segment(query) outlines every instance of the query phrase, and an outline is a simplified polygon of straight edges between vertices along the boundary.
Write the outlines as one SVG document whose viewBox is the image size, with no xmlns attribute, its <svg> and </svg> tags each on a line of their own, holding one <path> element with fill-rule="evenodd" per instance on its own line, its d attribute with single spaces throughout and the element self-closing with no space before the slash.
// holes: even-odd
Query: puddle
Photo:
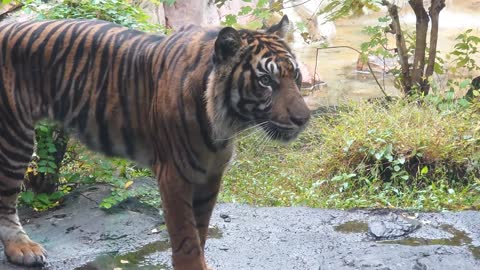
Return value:
<svg viewBox="0 0 480 270">
<path fill-rule="evenodd" d="M 368 225 L 366 222 L 356 221 L 349 221 L 342 224 L 335 226 L 334 225 L 334 230 L 338 232 L 345 233 L 364 233 L 368 232 Z"/>
<path fill-rule="evenodd" d="M 157 252 L 162 252 L 166 251 L 170 248 L 170 244 L 168 240 L 161 240 L 146 245 L 135 251 L 123 254 L 119 254 L 115 252 L 98 256 L 95 260 L 75 269 L 76 270 L 105 270 L 110 269 L 133 270 L 168 270 L 172 269 L 170 265 L 159 263 L 149 258 L 149 256 Z M 221 231 L 218 227 L 210 227 L 208 234 L 208 238 L 220 239 L 223 235 Z"/>
<path fill-rule="evenodd" d="M 480 260 L 480 246 L 474 246 L 472 243 L 472 239 L 463 231 L 457 229 L 451 225 L 444 224 L 439 227 L 443 230 L 453 235 L 451 238 L 431 239 L 420 238 L 412 237 L 408 237 L 396 240 L 385 240 L 377 241 L 377 243 L 384 244 L 394 244 L 410 246 L 427 246 L 432 245 L 455 246 L 464 246 L 468 247 L 474 258 Z M 339 225 L 333 227 L 336 232 L 347 233 L 368 233 L 368 223 L 354 220 L 355 221 L 349 221 Z"/>
<path fill-rule="evenodd" d="M 422 246 L 433 245 L 456 246 L 467 246 L 471 252 L 475 259 L 480 259 L 480 247 L 474 246 L 472 243 L 472 239 L 463 231 L 457 229 L 450 225 L 445 224 L 440 226 L 441 229 L 453 235 L 453 237 L 449 238 L 433 239 L 429 239 L 409 237 L 403 239 L 395 240 L 388 240 L 380 241 L 377 243 L 388 244 L 397 244 L 411 246 Z"/>
<path fill-rule="evenodd" d="M 166 240 L 162 240 L 151 243 L 144 246 L 138 250 L 120 255 L 117 253 L 112 253 L 99 256 L 93 261 L 75 269 L 76 270 L 102 270 L 111 269 L 134 270 L 136 269 L 149 270 L 171 269 L 171 267 L 164 264 L 160 264 L 149 261 L 147 257 L 155 252 L 166 251 L 170 248 L 170 243 Z"/>
</svg>

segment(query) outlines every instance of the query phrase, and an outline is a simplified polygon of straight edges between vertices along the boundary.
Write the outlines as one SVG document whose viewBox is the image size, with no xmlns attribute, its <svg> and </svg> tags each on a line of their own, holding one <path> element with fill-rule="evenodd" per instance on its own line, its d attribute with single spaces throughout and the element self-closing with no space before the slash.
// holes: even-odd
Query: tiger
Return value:
<svg viewBox="0 0 480 270">
<path fill-rule="evenodd" d="M 13 264 L 25 266 L 43 265 L 47 262 L 45 249 L 38 243 L 31 240 L 22 227 L 17 212 L 17 198 L 22 187 L 22 181 L 33 151 L 35 122 L 45 119 L 56 121 L 92 150 L 110 157 L 122 157 L 152 169 L 157 181 L 171 247 L 171 262 L 175 270 L 208 269 L 205 260 L 205 246 L 210 219 L 221 187 L 221 180 L 234 154 L 234 143 L 239 134 L 250 129 L 264 131 L 270 139 L 286 143 L 295 139 L 308 126 L 310 111 L 300 92 L 302 77 L 296 57 L 284 39 L 291 23 L 285 15 L 277 24 L 262 30 L 236 29 L 232 27 L 204 27 L 196 25 L 185 26 L 171 35 L 149 34 L 100 20 L 79 20 L 75 19 L 42 21 L 8 22 L 0 26 L 0 235 L 6 258 Z"/>
</svg>

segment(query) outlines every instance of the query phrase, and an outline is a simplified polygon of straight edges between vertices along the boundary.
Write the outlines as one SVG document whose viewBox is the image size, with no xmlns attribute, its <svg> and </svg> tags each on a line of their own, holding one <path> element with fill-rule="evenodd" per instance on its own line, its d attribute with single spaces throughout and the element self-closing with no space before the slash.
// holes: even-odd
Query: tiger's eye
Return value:
<svg viewBox="0 0 480 270">
<path fill-rule="evenodd" d="M 260 82 L 261 85 L 267 87 L 265 86 L 270 86 L 272 82 L 272 80 L 270 76 L 266 75 L 265 75 L 261 77 L 259 82 Z"/>
</svg>

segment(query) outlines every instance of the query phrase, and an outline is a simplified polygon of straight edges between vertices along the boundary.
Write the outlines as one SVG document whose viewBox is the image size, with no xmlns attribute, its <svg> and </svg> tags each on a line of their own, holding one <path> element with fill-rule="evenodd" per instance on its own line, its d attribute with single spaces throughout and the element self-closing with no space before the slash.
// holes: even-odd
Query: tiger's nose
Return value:
<svg viewBox="0 0 480 270">
<path fill-rule="evenodd" d="M 302 126 L 306 124 L 310 118 L 310 113 L 307 114 L 291 116 L 290 119 L 294 124 L 298 126 Z"/>
</svg>

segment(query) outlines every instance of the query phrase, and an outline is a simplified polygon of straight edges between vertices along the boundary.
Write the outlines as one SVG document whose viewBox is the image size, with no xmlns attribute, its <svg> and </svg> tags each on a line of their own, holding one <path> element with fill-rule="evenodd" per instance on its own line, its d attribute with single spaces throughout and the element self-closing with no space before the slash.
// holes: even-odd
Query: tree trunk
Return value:
<svg viewBox="0 0 480 270">
<path fill-rule="evenodd" d="M 431 19 L 432 23 L 431 31 L 430 36 L 430 45 L 428 59 L 428 63 L 425 74 L 425 78 L 424 87 L 421 89 L 424 95 L 429 93 L 430 85 L 427 80 L 433 75 L 436 57 L 438 38 L 439 19 L 439 15 L 441 11 L 445 6 L 445 0 L 432 0 L 431 5 L 429 9 L 429 15 Z"/>
<path fill-rule="evenodd" d="M 422 0 L 409 0 L 409 3 L 416 16 L 416 40 L 414 57 L 412 66 L 408 63 L 409 53 L 406 48 L 405 41 L 401 28 L 398 13 L 398 7 L 386 0 L 382 0 L 382 4 L 388 8 L 389 15 L 392 19 L 391 30 L 390 32 L 395 35 L 402 75 L 401 82 L 402 89 L 405 95 L 409 95 L 413 94 L 415 89 L 424 95 L 429 94 L 430 85 L 429 78 L 433 75 L 436 57 L 436 51 L 438 40 L 439 13 L 445 6 L 445 0 L 431 0 L 431 4 L 428 14 L 425 8 Z M 430 18 L 432 22 L 429 45 L 428 58 L 428 63 L 425 70 L 427 43 L 427 36 Z"/>
<path fill-rule="evenodd" d="M 413 10 L 416 16 L 416 39 L 414 59 L 412 69 L 411 75 L 412 81 L 412 86 L 417 87 L 418 90 L 423 88 L 422 86 L 423 82 L 425 63 L 425 56 L 427 43 L 426 43 L 429 21 L 429 17 L 424 7 L 423 0 L 409 0 L 409 3 Z"/>
<path fill-rule="evenodd" d="M 409 56 L 402 30 L 401 31 L 401 26 L 398 13 L 398 6 L 395 5 L 386 0 L 383 0 L 381 4 L 387 6 L 389 14 L 392 19 L 392 23 L 390 25 L 390 32 L 395 35 L 397 50 L 399 56 L 399 60 L 401 67 L 402 76 L 401 81 L 401 85 L 405 94 L 408 95 L 410 94 L 412 88 L 410 70 L 410 65 L 408 61 Z"/>
</svg>

